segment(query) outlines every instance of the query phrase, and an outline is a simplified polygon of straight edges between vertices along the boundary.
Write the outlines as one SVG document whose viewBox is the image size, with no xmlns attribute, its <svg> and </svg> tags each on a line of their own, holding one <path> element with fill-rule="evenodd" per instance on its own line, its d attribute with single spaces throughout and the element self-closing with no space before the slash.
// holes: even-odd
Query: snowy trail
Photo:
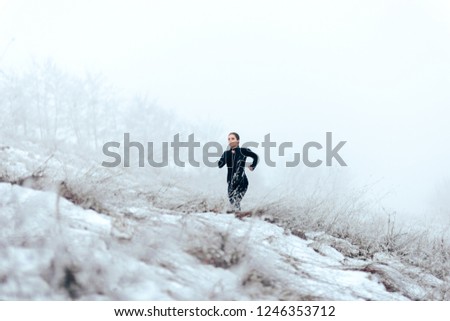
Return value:
<svg viewBox="0 0 450 321">
<path fill-rule="evenodd" d="M 48 299 L 165 300 L 220 300 L 277 299 L 294 300 L 316 299 L 327 300 L 404 300 L 408 298 L 396 293 L 388 292 L 375 275 L 366 272 L 347 270 L 342 254 L 323 244 L 322 255 L 309 246 L 314 243 L 286 233 L 279 227 L 255 218 L 240 220 L 231 215 L 211 213 L 177 214 L 151 213 L 142 218 L 121 218 L 120 220 L 78 207 L 62 198 L 59 203 L 59 220 L 56 214 L 56 198 L 54 193 L 31 190 L 2 182 L 0 186 L 1 238 L 1 251 L 3 259 L 0 265 L 0 299 Z"/>
<path fill-rule="evenodd" d="M 265 221 L 263 217 L 253 217 L 240 220 L 231 215 L 208 211 L 211 206 L 220 212 L 220 202 L 192 199 L 190 191 L 181 184 L 175 185 L 164 176 L 123 171 L 108 171 L 93 166 L 91 162 L 71 154 L 55 151 L 50 158 L 48 151 L 40 150 L 38 145 L 22 142 L 14 147 L 2 146 L 0 153 L 0 300 L 295 300 L 421 300 L 440 295 L 432 293 L 442 287 L 443 281 L 415 267 L 407 265 L 384 253 L 378 253 L 370 258 L 359 255 L 359 249 L 347 241 L 333 237 L 322 232 L 309 232 L 296 236 L 276 225 Z M 62 181 L 67 185 L 66 198 L 58 198 L 52 187 Z M 32 176 L 42 168 L 45 174 Z"/>
</svg>

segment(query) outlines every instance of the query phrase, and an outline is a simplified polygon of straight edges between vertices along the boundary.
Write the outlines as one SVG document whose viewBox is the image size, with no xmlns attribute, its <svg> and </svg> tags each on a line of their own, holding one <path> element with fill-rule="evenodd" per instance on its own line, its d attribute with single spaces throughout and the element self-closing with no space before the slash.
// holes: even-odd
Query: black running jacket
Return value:
<svg viewBox="0 0 450 321">
<path fill-rule="evenodd" d="M 221 168 L 226 164 L 228 169 L 227 176 L 227 181 L 229 184 L 233 177 L 242 177 L 246 174 L 244 173 L 245 165 L 246 157 L 250 157 L 254 159 L 251 165 L 255 170 L 258 162 L 258 155 L 253 152 L 248 148 L 243 148 L 237 147 L 229 150 L 227 150 L 223 153 L 218 163 L 218 167 Z"/>
</svg>

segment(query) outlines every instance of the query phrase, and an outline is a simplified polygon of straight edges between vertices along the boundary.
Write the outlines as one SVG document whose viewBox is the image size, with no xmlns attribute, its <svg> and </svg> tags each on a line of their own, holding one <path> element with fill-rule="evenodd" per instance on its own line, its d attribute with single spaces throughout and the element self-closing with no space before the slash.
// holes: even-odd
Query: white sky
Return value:
<svg viewBox="0 0 450 321">
<path fill-rule="evenodd" d="M 19 68 L 28 64 L 32 57 L 52 58 L 63 68 L 75 73 L 87 71 L 101 72 L 115 85 L 126 92 L 145 93 L 157 100 L 160 106 L 174 110 L 181 116 L 193 119 L 197 117 L 224 125 L 226 131 L 237 130 L 245 140 L 262 141 L 264 134 L 269 133 L 278 141 L 293 141 L 296 147 L 314 139 L 324 144 L 325 132 L 332 131 L 336 141 L 344 140 L 348 142 L 341 153 L 354 176 L 383 178 L 385 187 L 395 191 L 390 201 L 401 209 L 426 210 L 436 184 L 444 177 L 449 177 L 450 153 L 447 140 L 450 136 L 448 125 L 450 100 L 450 3 L 446 1 L 142 1 L 122 1 L 0 0 L 0 69 Z"/>
</svg>

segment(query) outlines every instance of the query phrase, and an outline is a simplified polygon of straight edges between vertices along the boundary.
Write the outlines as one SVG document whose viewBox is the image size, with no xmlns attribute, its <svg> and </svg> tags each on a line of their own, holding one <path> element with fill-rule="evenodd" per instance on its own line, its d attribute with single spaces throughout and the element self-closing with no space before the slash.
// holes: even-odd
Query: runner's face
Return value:
<svg viewBox="0 0 450 321">
<path fill-rule="evenodd" d="M 230 147 L 230 148 L 234 148 L 238 146 L 239 142 L 234 135 L 233 136 L 232 134 L 228 136 L 228 143 Z"/>
</svg>

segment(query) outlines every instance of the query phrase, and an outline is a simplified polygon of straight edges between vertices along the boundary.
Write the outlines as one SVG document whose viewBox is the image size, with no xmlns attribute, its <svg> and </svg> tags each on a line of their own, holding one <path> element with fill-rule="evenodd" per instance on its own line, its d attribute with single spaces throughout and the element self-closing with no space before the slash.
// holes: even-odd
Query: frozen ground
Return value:
<svg viewBox="0 0 450 321">
<path fill-rule="evenodd" d="M 195 203 L 189 212 L 177 210 L 177 204 L 189 201 L 189 191 L 168 180 L 166 175 L 153 175 L 141 180 L 132 171 L 106 170 L 68 153 L 44 151 L 30 143 L 0 145 L 0 256 L 0 300 L 292 300 L 421 300 L 438 298 L 446 282 L 383 252 L 370 257 L 362 257 L 357 246 L 322 232 L 308 232 L 292 234 L 289 230 L 268 222 L 261 215 L 241 220 L 221 211 L 220 201 L 213 200 L 204 208 Z"/>
</svg>

